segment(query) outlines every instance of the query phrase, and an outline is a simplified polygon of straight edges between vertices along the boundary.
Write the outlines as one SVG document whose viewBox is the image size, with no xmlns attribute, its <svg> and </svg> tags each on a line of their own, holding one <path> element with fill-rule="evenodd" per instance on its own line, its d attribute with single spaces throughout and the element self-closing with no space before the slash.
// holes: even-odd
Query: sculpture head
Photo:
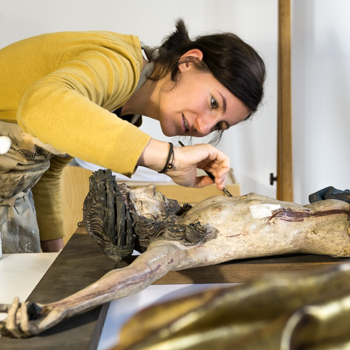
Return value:
<svg viewBox="0 0 350 350">
<path fill-rule="evenodd" d="M 154 185 L 133 189 L 124 184 L 117 184 L 111 170 L 104 170 L 100 169 L 89 178 L 90 190 L 84 202 L 84 224 L 88 233 L 102 249 L 106 255 L 117 261 L 124 259 L 135 249 L 141 252 L 145 251 L 151 242 L 155 240 L 161 240 L 178 241 L 185 245 L 197 244 L 205 239 L 208 231 L 198 222 L 183 225 L 176 222 L 179 215 L 191 207 L 181 207 L 176 200 L 168 199 L 160 193 L 155 191 Z"/>
<path fill-rule="evenodd" d="M 127 208 L 132 214 L 157 221 L 164 220 L 168 220 L 170 215 L 171 217 L 181 210 L 181 207 L 176 200 L 170 199 L 164 196 L 159 192 L 155 191 L 155 185 L 151 184 L 143 187 L 131 188 L 124 184 L 118 184 L 119 191 L 122 193 Z"/>
</svg>

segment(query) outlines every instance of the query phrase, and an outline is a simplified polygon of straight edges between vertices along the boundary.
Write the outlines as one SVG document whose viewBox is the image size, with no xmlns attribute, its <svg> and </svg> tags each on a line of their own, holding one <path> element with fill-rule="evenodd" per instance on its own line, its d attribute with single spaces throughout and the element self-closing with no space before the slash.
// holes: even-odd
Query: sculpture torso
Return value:
<svg viewBox="0 0 350 350">
<path fill-rule="evenodd" d="M 186 248 L 192 259 L 181 264 L 181 269 L 191 267 L 223 262 L 228 260 L 263 256 L 290 253 L 305 253 L 324 254 L 338 256 L 349 254 L 344 249 L 349 243 L 349 216 L 350 204 L 341 201 L 327 200 L 304 206 L 288 202 L 283 202 L 264 196 L 251 193 L 245 196 L 231 197 L 217 196 L 206 199 L 181 216 L 177 221 L 182 224 L 188 224 L 192 222 L 199 222 L 206 227 L 216 228 L 215 237 L 206 239 L 205 242 Z M 280 205 L 280 209 L 272 210 L 272 215 L 261 218 L 254 218 L 251 211 L 251 206 L 266 204 Z M 180 243 L 172 242 L 180 247 Z"/>
</svg>

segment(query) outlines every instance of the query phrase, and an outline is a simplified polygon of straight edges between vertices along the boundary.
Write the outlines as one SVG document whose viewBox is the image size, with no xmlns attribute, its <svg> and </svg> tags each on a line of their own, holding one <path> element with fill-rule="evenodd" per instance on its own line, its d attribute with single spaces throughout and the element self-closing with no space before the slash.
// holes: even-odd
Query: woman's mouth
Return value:
<svg viewBox="0 0 350 350">
<path fill-rule="evenodd" d="M 189 125 L 183 114 L 182 115 L 183 121 L 185 132 L 188 132 L 189 130 Z"/>
</svg>

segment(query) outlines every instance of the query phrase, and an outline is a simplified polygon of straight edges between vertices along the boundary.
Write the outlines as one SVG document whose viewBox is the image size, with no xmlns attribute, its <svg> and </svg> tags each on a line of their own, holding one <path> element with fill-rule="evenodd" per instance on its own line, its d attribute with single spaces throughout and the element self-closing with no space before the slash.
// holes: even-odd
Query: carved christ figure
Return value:
<svg viewBox="0 0 350 350">
<path fill-rule="evenodd" d="M 38 334 L 72 315 L 97 305 L 138 292 L 169 272 L 191 268 L 216 264 L 232 260 L 289 253 L 323 254 L 338 257 L 350 257 L 349 222 L 350 203 L 334 200 L 326 200 L 303 206 L 294 203 L 278 201 L 268 197 L 255 194 L 233 197 L 216 196 L 207 199 L 191 208 L 181 207 L 173 200 L 165 198 L 161 193 L 155 191 L 154 185 L 135 189 L 129 188 L 125 185 L 117 185 L 110 171 L 99 170 L 90 179 L 90 191 L 84 203 L 84 221 L 87 230 L 102 248 L 104 252 L 115 260 L 120 261 L 135 249 L 143 253 L 129 266 L 111 271 L 90 286 L 62 300 L 45 305 L 32 303 L 28 312 L 28 303 L 19 303 L 17 297 L 11 305 L 0 304 L 0 311 L 9 313 L 7 319 L 0 324 L 2 334 L 23 337 Z"/>
</svg>

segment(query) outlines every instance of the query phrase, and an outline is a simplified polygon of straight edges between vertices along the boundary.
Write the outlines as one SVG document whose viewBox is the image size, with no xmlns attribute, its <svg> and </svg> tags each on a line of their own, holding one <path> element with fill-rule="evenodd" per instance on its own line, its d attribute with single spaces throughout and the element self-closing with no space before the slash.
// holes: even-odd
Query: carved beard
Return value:
<svg viewBox="0 0 350 350">
<path fill-rule="evenodd" d="M 89 180 L 90 190 L 84 202 L 83 210 L 85 227 L 88 233 L 97 243 L 106 255 L 116 261 L 120 261 L 132 254 L 133 249 L 144 252 L 152 241 L 161 239 L 179 241 L 185 245 L 194 245 L 204 240 L 208 231 L 198 223 L 186 225 L 175 223 L 179 216 L 191 206 L 181 207 L 176 200 L 169 199 L 159 194 L 154 192 L 154 184 L 145 189 L 132 190 L 125 184 L 117 185 L 111 170 L 100 170 L 94 173 Z"/>
</svg>

